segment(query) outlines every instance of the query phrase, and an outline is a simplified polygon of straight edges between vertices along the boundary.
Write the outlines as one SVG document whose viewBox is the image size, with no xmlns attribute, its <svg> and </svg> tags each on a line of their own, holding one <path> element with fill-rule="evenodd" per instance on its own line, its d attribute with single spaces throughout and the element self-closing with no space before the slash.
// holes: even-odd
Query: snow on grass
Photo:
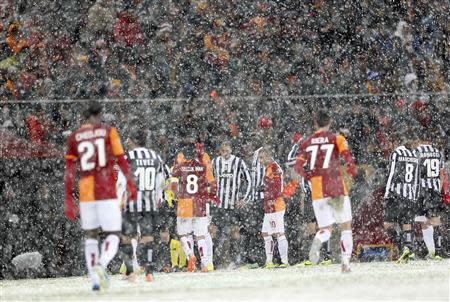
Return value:
<svg viewBox="0 0 450 302">
<path fill-rule="evenodd" d="M 110 290 L 94 293 L 90 289 L 90 280 L 86 277 L 5 281 L 0 282 L 1 290 L 1 301 L 25 300 L 104 301 L 119 300 L 132 301 L 136 300 L 157 301 L 217 301 L 254 300 L 263 301 L 338 300 L 342 301 L 381 300 L 395 301 L 428 300 L 440 300 L 449 301 L 449 260 L 437 262 L 417 261 L 402 265 L 398 265 L 392 262 L 382 263 L 369 263 L 353 264 L 351 274 L 341 274 L 339 265 L 309 267 L 267 270 L 261 269 L 250 270 L 216 271 L 212 273 L 186 273 L 156 274 L 154 283 L 145 283 L 141 277 L 135 284 L 120 280 L 120 276 L 113 276 Z"/>
</svg>

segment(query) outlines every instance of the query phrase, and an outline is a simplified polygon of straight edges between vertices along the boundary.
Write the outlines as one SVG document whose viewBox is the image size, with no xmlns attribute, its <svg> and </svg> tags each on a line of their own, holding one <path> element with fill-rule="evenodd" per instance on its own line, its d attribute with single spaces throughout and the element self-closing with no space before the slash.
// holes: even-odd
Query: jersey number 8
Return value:
<svg viewBox="0 0 450 302">
<path fill-rule="evenodd" d="M 194 194 L 198 192 L 198 176 L 197 176 L 193 174 L 189 174 L 186 179 L 187 183 L 186 184 L 186 192 L 190 194 Z"/>
</svg>

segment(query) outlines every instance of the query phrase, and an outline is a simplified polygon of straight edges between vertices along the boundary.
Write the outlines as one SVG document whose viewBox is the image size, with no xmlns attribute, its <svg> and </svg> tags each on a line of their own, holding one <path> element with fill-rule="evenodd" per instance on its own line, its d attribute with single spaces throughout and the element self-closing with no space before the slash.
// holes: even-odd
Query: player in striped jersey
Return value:
<svg viewBox="0 0 450 302">
<path fill-rule="evenodd" d="M 234 262 L 238 262 L 239 240 L 240 236 L 239 231 L 239 219 L 237 210 L 243 207 L 248 201 L 250 197 L 251 187 L 251 178 L 244 160 L 232 154 L 232 147 L 230 142 L 226 141 L 220 145 L 220 155 L 212 160 L 212 166 L 213 172 L 217 185 L 217 195 L 220 201 L 220 205 L 211 207 L 212 220 L 211 229 L 215 230 L 217 234 L 216 238 L 219 243 L 220 248 L 218 252 L 219 263 L 224 264 L 229 264 L 229 257 L 234 254 L 235 257 Z M 209 243 L 207 238 L 208 252 L 212 263 L 212 252 L 213 254 L 212 239 Z M 244 190 L 242 185 L 244 181 L 246 185 Z M 212 238 L 210 237 L 208 232 L 207 237 Z"/>
<path fill-rule="evenodd" d="M 306 223 L 306 227 L 304 233 L 305 238 L 303 242 L 306 242 L 309 247 L 313 240 L 317 230 L 317 225 L 314 213 L 311 195 L 311 183 L 296 173 L 295 173 L 293 169 L 295 165 L 299 151 L 299 148 L 302 142 L 302 137 L 300 136 L 294 138 L 295 143 L 293 145 L 288 155 L 286 164 L 287 172 L 290 178 L 290 180 L 285 187 L 283 194 L 284 198 L 293 198 L 296 191 L 299 185 L 303 194 L 303 216 Z M 331 264 L 331 252 L 330 239 L 323 244 L 323 246 L 321 254 L 323 254 L 323 259 L 319 264 L 326 265 Z M 297 264 L 297 267 L 301 267 L 313 265 L 313 264 L 309 259 Z"/>
<path fill-rule="evenodd" d="M 155 269 L 154 253 L 155 247 L 155 236 L 158 232 L 159 226 L 158 208 L 162 201 L 165 184 L 165 180 L 169 177 L 167 169 L 161 157 L 153 150 L 143 147 L 145 144 L 146 134 L 140 131 L 136 131 L 129 136 L 127 143 L 130 151 L 126 154 L 135 178 L 138 190 L 136 202 L 130 203 L 125 199 L 122 231 L 123 233 L 121 254 L 126 267 L 126 272 L 129 280 L 133 282 L 136 278 L 133 268 L 132 261 L 133 252 L 130 239 L 138 237 L 138 226 L 140 230 L 141 236 L 137 251 L 138 259 L 140 263 L 144 267 L 145 280 L 149 282 L 153 281 L 153 272 Z"/>
<path fill-rule="evenodd" d="M 428 250 L 428 259 L 434 259 L 439 260 L 443 259 L 435 252 L 440 252 L 442 239 L 439 226 L 441 226 L 440 213 L 445 211 L 444 204 L 441 195 L 441 187 L 444 194 L 449 188 L 443 188 L 442 184 L 445 177 L 444 162 L 444 156 L 442 152 L 431 144 L 431 142 L 425 138 L 416 149 L 417 154 L 419 158 L 420 191 L 417 203 L 417 209 L 415 221 L 420 222 L 422 227 L 423 237 L 426 246 Z M 427 132 L 423 132 L 425 136 Z"/>
<path fill-rule="evenodd" d="M 418 196 L 419 164 L 419 160 L 413 147 L 409 143 L 399 146 L 390 154 L 389 171 L 384 198 L 384 214 L 385 228 L 392 241 L 402 248 L 402 254 L 398 261 L 403 262 L 414 256 L 413 249 L 413 237 L 412 224 L 415 214 L 415 202 Z M 401 235 L 399 236 L 395 228 L 396 223 L 401 224 Z"/>
</svg>

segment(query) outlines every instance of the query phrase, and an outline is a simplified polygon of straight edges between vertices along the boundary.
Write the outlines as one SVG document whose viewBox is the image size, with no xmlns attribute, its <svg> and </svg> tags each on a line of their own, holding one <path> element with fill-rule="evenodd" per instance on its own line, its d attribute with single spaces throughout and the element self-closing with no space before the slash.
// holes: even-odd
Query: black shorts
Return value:
<svg viewBox="0 0 450 302">
<path fill-rule="evenodd" d="M 125 212 L 122 216 L 122 234 L 129 237 L 134 237 L 138 235 L 138 225 L 140 232 L 141 236 L 150 236 L 155 235 L 159 228 L 158 221 L 159 221 L 157 213 L 153 212 Z"/>
<path fill-rule="evenodd" d="M 215 226 L 219 228 L 235 226 L 239 226 L 240 225 L 241 217 L 240 219 L 241 214 L 241 210 L 237 209 L 225 209 L 212 206 L 210 209 L 211 217 L 211 223 L 215 225 Z"/>
<path fill-rule="evenodd" d="M 431 189 L 426 189 L 422 188 L 418 199 L 416 205 L 416 216 L 436 217 L 440 215 L 440 213 L 445 212 L 445 206 L 442 199 L 440 192 L 437 192 Z"/>
<path fill-rule="evenodd" d="M 408 199 L 404 197 L 395 195 L 391 195 L 384 199 L 384 222 L 394 222 L 402 224 L 408 224 L 412 223 L 416 214 L 416 202 Z"/>
<path fill-rule="evenodd" d="M 316 220 L 313 207 L 313 202 L 310 194 L 305 194 L 304 196 L 303 203 L 304 201 L 303 214 L 303 221 L 307 223 L 316 223 Z"/>
</svg>

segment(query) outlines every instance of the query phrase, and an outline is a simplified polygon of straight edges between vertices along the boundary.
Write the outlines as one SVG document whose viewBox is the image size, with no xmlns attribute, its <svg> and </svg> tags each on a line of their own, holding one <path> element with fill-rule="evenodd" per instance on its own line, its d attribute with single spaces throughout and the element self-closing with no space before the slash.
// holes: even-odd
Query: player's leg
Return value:
<svg viewBox="0 0 450 302">
<path fill-rule="evenodd" d="M 209 271 L 213 271 L 214 270 L 213 259 L 213 240 L 211 234 L 215 234 L 215 226 L 211 224 L 212 217 L 210 215 L 207 217 L 208 223 L 208 231 L 205 236 L 205 240 L 207 248 L 207 252 L 208 262 L 207 266 Z"/>
<path fill-rule="evenodd" d="M 273 232 L 275 221 L 274 217 L 274 213 L 265 213 L 264 215 L 262 228 L 261 230 L 261 234 L 264 240 L 264 246 L 266 259 L 265 260 L 265 268 L 266 268 L 270 269 L 274 267 L 273 262 L 273 254 L 274 244 L 272 235 L 274 234 Z"/>
<path fill-rule="evenodd" d="M 352 226 L 352 217 L 350 200 L 349 196 L 340 196 L 340 197 L 332 201 L 333 205 L 333 210 L 336 221 L 339 225 L 341 233 L 340 243 L 341 251 L 342 268 L 342 272 L 350 272 L 350 262 L 352 254 L 353 249 Z"/>
<path fill-rule="evenodd" d="M 124 266 L 125 279 L 133 282 L 136 278 L 136 275 L 134 271 L 133 260 L 135 254 L 133 248 L 132 244 L 132 240 L 137 236 L 137 229 L 136 224 L 135 213 L 126 212 L 122 216 L 122 233 L 120 247 L 120 256 L 123 262 Z"/>
<path fill-rule="evenodd" d="M 117 200 L 103 200 L 97 202 L 97 215 L 102 229 L 106 236 L 102 243 L 100 257 L 96 271 L 100 276 L 101 287 L 109 287 L 109 278 L 106 270 L 108 265 L 118 252 L 120 240 L 119 236 L 120 236 L 122 224 L 122 218 L 120 206 Z"/>
<path fill-rule="evenodd" d="M 155 260 L 155 242 L 153 234 L 155 221 L 152 217 L 151 213 L 145 212 L 137 214 L 140 215 L 139 223 L 141 234 L 141 238 L 140 243 L 138 247 L 138 256 L 140 265 L 142 265 L 144 269 L 145 280 L 149 282 L 153 281 L 153 274 L 156 269 Z"/>
<path fill-rule="evenodd" d="M 401 225 L 401 239 L 402 253 L 397 262 L 402 263 L 414 258 L 415 257 L 414 250 L 414 237 L 415 231 L 413 228 L 413 222 L 417 212 L 418 214 L 417 204 L 415 204 L 411 201 L 403 198 L 398 199 L 400 205 L 399 216 L 399 222 Z"/>
<path fill-rule="evenodd" d="M 336 222 L 333 213 L 333 207 L 329 204 L 330 198 L 326 198 L 322 199 L 313 201 L 313 206 L 314 212 L 319 229 L 314 238 L 310 249 L 309 256 L 309 260 L 314 264 L 318 264 L 320 259 L 320 252 L 322 245 L 326 242 L 331 239 L 332 225 Z"/>
<path fill-rule="evenodd" d="M 401 237 L 399 223 L 399 203 L 397 199 L 392 196 L 384 198 L 384 228 L 391 242 L 401 251 Z"/>
<path fill-rule="evenodd" d="M 196 242 L 197 242 L 198 251 L 201 259 L 201 271 L 204 272 L 208 272 L 208 261 L 207 246 L 206 242 L 205 237 L 208 231 L 208 218 L 206 217 L 194 217 L 193 220 L 193 230 Z"/>
<path fill-rule="evenodd" d="M 96 266 L 99 260 L 99 252 L 98 229 L 100 226 L 96 211 L 96 202 L 80 202 L 80 212 L 81 226 L 85 233 L 85 257 L 87 269 L 92 282 L 92 286 L 93 290 L 100 290 L 99 281 L 99 276 L 95 272 L 93 268 Z"/>
<path fill-rule="evenodd" d="M 276 216 L 276 224 L 275 229 L 277 240 L 278 249 L 282 263 L 277 267 L 283 268 L 287 267 L 289 265 L 288 256 L 288 242 L 286 237 L 285 234 L 284 217 L 285 211 L 275 212 Z"/>
<path fill-rule="evenodd" d="M 192 273 L 195 269 L 196 258 L 194 254 L 193 247 L 193 242 L 192 235 L 193 229 L 192 218 L 185 218 L 177 217 L 177 232 L 180 237 L 180 241 L 184 252 L 188 259 L 187 271 Z"/>
</svg>

